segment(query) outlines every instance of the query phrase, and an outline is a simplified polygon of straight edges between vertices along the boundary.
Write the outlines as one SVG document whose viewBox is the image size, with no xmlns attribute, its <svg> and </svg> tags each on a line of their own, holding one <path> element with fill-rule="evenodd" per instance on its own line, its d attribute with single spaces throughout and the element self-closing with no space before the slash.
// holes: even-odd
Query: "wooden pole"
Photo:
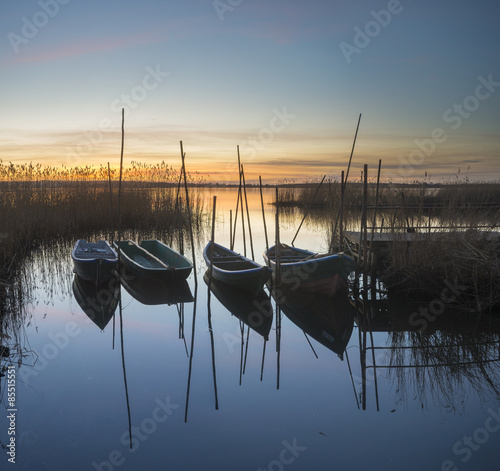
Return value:
<svg viewBox="0 0 500 471">
<path fill-rule="evenodd" d="M 126 400 L 128 417 L 129 435 L 129 441 L 130 447 L 132 450 L 131 419 L 130 407 L 127 381 L 126 370 L 125 366 L 124 343 L 123 331 L 122 306 L 122 300 L 120 294 L 119 301 L 120 327 L 121 351 L 122 365 L 124 381 Z"/>
<path fill-rule="evenodd" d="M 121 241 L 121 225 L 122 221 L 121 206 L 121 199 L 122 177 L 123 164 L 124 146 L 124 108 L 122 108 L 122 114 L 121 137 L 121 147 L 120 166 L 119 177 L 118 200 L 118 241 Z M 118 245 L 118 253 L 119 259 L 121 254 L 120 245 Z"/>
<path fill-rule="evenodd" d="M 240 176 L 240 184 L 238 188 L 237 201 L 234 222 L 234 227 L 232 233 L 232 239 L 230 245 L 230 250 L 234 250 L 235 237 L 237 225 L 238 212 L 240 200 L 241 188 L 241 173 Z"/>
<path fill-rule="evenodd" d="M 374 289 L 375 285 L 374 276 L 375 274 L 375 264 L 372 259 L 374 257 L 373 248 L 373 244 L 374 234 L 376 223 L 377 209 L 379 193 L 380 178 L 381 170 L 381 164 L 382 160 L 379 159 L 376 190 L 374 210 L 372 225 L 370 239 L 370 245 L 368 251 L 368 260 L 370 264 L 371 280 L 371 284 Z"/>
<path fill-rule="evenodd" d="M 216 210 L 216 203 L 217 197 L 215 194 L 213 197 L 213 209 L 212 222 L 211 239 L 210 254 L 209 252 L 210 266 L 209 287 L 210 289 L 210 284 L 212 279 L 213 267 L 213 260 L 214 246 L 215 232 Z"/>
<path fill-rule="evenodd" d="M 347 170 L 346 174 L 345 183 L 347 183 L 347 181 L 351 164 L 352 159 L 358 132 L 361 118 L 361 112 L 359 115 L 357 126 L 353 143 L 350 156 Z"/>
<path fill-rule="evenodd" d="M 241 387 L 242 383 L 243 365 L 244 340 L 244 323 L 241 321 L 239 321 L 240 327 L 241 339 L 240 360 L 240 367 L 239 384 Z"/>
<path fill-rule="evenodd" d="M 213 268 L 213 258 L 215 238 L 216 205 L 217 196 L 215 194 L 213 197 L 213 209 L 212 222 L 211 243 L 209 256 L 210 258 L 210 272 L 208 285 L 207 304 L 207 308 L 208 326 L 210 335 L 211 351 L 212 361 L 213 379 L 215 399 L 215 409 L 218 410 L 218 401 L 217 380 L 216 376 L 215 355 L 214 339 L 211 318 L 211 288 Z"/>
<path fill-rule="evenodd" d="M 108 179 L 109 185 L 110 205 L 110 213 L 111 229 L 112 227 L 111 234 L 111 238 L 112 242 L 114 240 L 115 232 L 114 221 L 113 212 L 113 208 L 112 187 L 112 182 L 111 175 L 110 164 L 108 161 Z"/>
<path fill-rule="evenodd" d="M 359 116 L 355 134 L 352 147 L 350 156 L 348 166 L 343 185 L 342 190 L 345 191 L 345 188 L 348 180 L 348 176 L 350 168 L 354 150 L 360 123 L 361 117 L 361 113 Z M 333 251 L 334 242 L 333 238 L 335 234 L 336 230 L 337 222 L 338 221 L 340 208 L 339 209 L 337 213 L 335 226 L 335 230 L 332 235 L 332 240 L 330 241 L 329 252 Z"/>
<path fill-rule="evenodd" d="M 340 200 L 340 204 L 339 208 L 340 214 L 339 237 L 339 250 L 342 250 L 343 246 L 343 225 L 344 203 L 344 196 L 345 192 L 344 181 L 344 171 L 342 171 L 341 176 Z"/>
<path fill-rule="evenodd" d="M 260 174 L 259 176 L 259 181 L 260 193 L 262 212 L 263 220 L 264 230 L 266 245 L 266 252 L 269 248 L 268 238 L 266 222 L 264 205 L 262 187 L 262 180 Z"/>
<path fill-rule="evenodd" d="M 193 310 L 192 327 L 192 331 L 191 335 L 192 335 L 190 348 L 189 361 L 188 378 L 186 396 L 185 415 L 184 419 L 187 423 L 188 411 L 189 399 L 191 378 L 192 370 L 192 363 L 194 351 L 195 329 L 196 314 L 197 300 L 197 292 L 198 286 L 195 282 L 195 288 Z"/>
<path fill-rule="evenodd" d="M 181 140 L 180 142 L 180 146 L 182 162 L 182 167 L 181 171 L 183 172 L 186 200 L 186 207 L 188 216 L 188 220 L 192 253 L 194 272 L 196 275 L 196 257 L 193 232 L 193 228 L 191 214 L 191 209 L 189 199 L 189 195 L 187 182 L 187 178 L 185 164 L 185 155 L 183 151 L 183 145 Z M 194 280 L 197 285 L 197 278 L 195 275 Z"/>
<path fill-rule="evenodd" d="M 263 377 L 264 365 L 265 361 L 265 357 L 266 345 L 267 342 L 264 338 L 263 351 L 262 356 L 261 369 L 260 380 L 262 383 Z"/>
<path fill-rule="evenodd" d="M 368 165 L 364 163 L 364 169 L 363 192 L 363 212 L 362 221 L 363 229 L 363 249 L 362 253 L 363 257 L 363 289 L 366 294 L 367 282 L 368 263 L 367 256 L 367 217 L 368 183 Z"/>
<path fill-rule="evenodd" d="M 240 198 L 241 217 L 242 227 L 243 241 L 244 253 L 245 258 L 247 254 L 246 249 L 246 239 L 244 211 L 243 194 L 243 176 L 241 162 L 240 164 L 239 146 L 237 146 L 238 156 L 238 163 L 240 179 L 240 188 L 239 192 Z"/>
<path fill-rule="evenodd" d="M 230 232 L 230 248 L 232 251 L 232 245 L 231 247 L 232 241 L 232 209 L 230 209 L 230 226 L 229 224 Z"/>
<path fill-rule="evenodd" d="M 246 185 L 244 171 L 243 165 L 241 165 L 241 170 L 243 185 L 243 191 L 245 199 L 245 203 L 247 216 L 247 223 L 248 227 L 249 239 L 251 250 L 252 258 L 255 262 L 255 257 L 254 252 L 253 243 L 250 220 L 248 202 L 247 200 Z M 238 153 L 239 151 L 239 145 L 238 147 Z"/>
<path fill-rule="evenodd" d="M 247 357 L 248 351 L 249 339 L 250 331 L 250 327 L 247 327 L 247 336 L 246 341 L 245 352 L 243 368 L 243 374 L 245 374 L 246 368 Z"/>
<path fill-rule="evenodd" d="M 275 273 L 275 290 L 276 312 L 276 338 L 277 360 L 277 388 L 279 391 L 280 381 L 280 354 L 281 332 L 281 308 L 280 304 L 281 278 L 280 242 L 279 219 L 279 190 L 276 186 L 276 213 L 275 220 L 276 218 L 275 239 L 275 264 L 276 268 Z"/>
</svg>

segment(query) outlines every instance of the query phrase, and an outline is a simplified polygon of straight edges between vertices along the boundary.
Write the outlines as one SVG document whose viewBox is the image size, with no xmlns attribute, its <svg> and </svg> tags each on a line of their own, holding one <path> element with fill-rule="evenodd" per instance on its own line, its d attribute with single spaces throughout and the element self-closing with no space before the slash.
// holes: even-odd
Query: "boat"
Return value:
<svg viewBox="0 0 500 471">
<path fill-rule="evenodd" d="M 215 243 L 209 242 L 204 249 L 203 256 L 213 278 L 229 285 L 240 288 L 252 294 L 256 294 L 260 291 L 271 276 L 271 269 L 247 258 L 227 248 Z"/>
<path fill-rule="evenodd" d="M 193 263 L 187 258 L 162 242 L 158 240 L 144 240 L 139 243 L 140 247 L 144 249 L 167 265 L 168 265 L 173 274 L 172 278 L 176 280 L 184 280 L 188 278 L 193 268 Z"/>
<path fill-rule="evenodd" d="M 217 280 L 213 278 L 210 280 L 209 269 L 204 273 L 204 280 L 210 290 L 223 306 L 234 316 L 260 335 L 267 341 L 268 340 L 273 320 L 273 310 L 269 295 L 262 289 L 256 294 L 252 294 L 242 289 Z"/>
<path fill-rule="evenodd" d="M 283 285 L 278 288 L 274 287 L 271 291 L 273 298 L 279 300 L 279 306 L 285 315 L 306 334 L 339 356 L 343 361 L 343 355 L 351 337 L 354 326 L 355 309 L 350 302 L 347 293 L 341 292 L 334 296 L 297 289 L 293 290 Z"/>
<path fill-rule="evenodd" d="M 349 275 L 355 268 L 355 263 L 352 258 L 342 253 L 334 254 L 320 254 L 311 251 L 293 247 L 285 244 L 280 244 L 278 252 L 281 282 L 287 285 L 292 289 L 301 289 L 306 291 L 325 294 L 329 296 L 333 296 L 346 285 L 346 281 Z M 264 254 L 264 259 L 276 275 L 277 260 L 276 246 L 271 246 Z"/>
<path fill-rule="evenodd" d="M 191 262 L 164 244 L 159 241 L 142 241 L 143 247 L 130 240 L 123 241 L 114 241 L 114 247 L 120 252 L 122 264 L 134 275 L 140 277 L 149 277 L 153 276 L 167 280 L 185 279 L 189 274 L 192 268 Z M 152 252 L 151 252 L 144 247 L 148 247 Z"/>
<path fill-rule="evenodd" d="M 116 278 L 110 278 L 104 283 L 97 285 L 91 281 L 83 279 L 79 275 L 75 274 L 72 287 L 75 298 L 79 306 L 94 324 L 103 331 L 113 316 L 118 305 L 120 292 L 120 284 Z"/>
<path fill-rule="evenodd" d="M 112 277 L 117 267 L 118 260 L 118 256 L 115 250 L 111 247 L 107 241 L 101 240 L 97 242 L 89 242 L 83 239 L 79 239 L 76 243 L 72 251 L 72 257 L 74 264 L 74 273 L 86 280 L 100 283 Z"/>
</svg>

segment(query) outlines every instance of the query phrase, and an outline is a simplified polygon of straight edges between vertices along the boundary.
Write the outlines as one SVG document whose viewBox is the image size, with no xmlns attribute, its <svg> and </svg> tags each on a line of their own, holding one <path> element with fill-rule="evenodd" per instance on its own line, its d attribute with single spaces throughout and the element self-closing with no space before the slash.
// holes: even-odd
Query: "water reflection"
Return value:
<svg viewBox="0 0 500 471">
<path fill-rule="evenodd" d="M 462 311 L 449 309 L 436 315 L 429 313 L 429 304 L 387 299 L 376 299 L 353 302 L 357 305 L 356 322 L 359 328 L 360 359 L 362 378 L 361 402 L 366 409 L 367 386 L 373 386 L 378 409 L 377 375 L 383 370 L 394 386 L 396 394 L 396 403 L 401 404 L 417 399 L 423 408 L 432 403 L 437 404 L 445 411 L 463 411 L 471 391 L 475 392 L 479 398 L 500 398 L 500 373 L 498 367 L 500 360 L 500 319 L 492 316 L 485 317 L 467 314 Z M 385 345 L 376 345 L 373 337 L 378 333 L 387 333 Z M 429 321 L 425 323 L 419 322 L 418 313 L 424 313 Z"/>
<path fill-rule="evenodd" d="M 159 279 L 153 276 L 139 277 L 134 276 L 128 272 L 124 272 L 120 279 L 122 285 L 131 296 L 142 304 L 147 305 L 158 305 L 165 304 L 169 305 L 183 303 L 190 303 L 194 301 L 189 285 L 186 280 L 170 281 Z"/>
<path fill-rule="evenodd" d="M 354 325 L 354 309 L 349 300 L 345 291 L 341 291 L 334 297 L 319 293 L 314 293 L 300 289 L 295 290 L 288 288 L 286 284 L 282 284 L 280 288 L 273 290 L 273 297 L 287 317 L 305 333 L 330 350 L 338 355 L 343 360 L 344 353 L 352 334 Z"/>
<path fill-rule="evenodd" d="M 120 286 L 118 280 L 114 278 L 109 279 L 105 283 L 97 285 L 95 282 L 86 280 L 75 274 L 73 282 L 73 293 L 78 304 L 84 313 L 103 331 L 114 315 L 119 302 L 120 292 Z"/>
<path fill-rule="evenodd" d="M 17 284 L 0 288 L 1 344 L 9 348 L 9 356 L 1 356 L 3 370 L 7 362 L 20 362 L 18 386 L 22 392 L 23 430 L 37 435 L 38 442 L 20 446 L 20 460 L 31 461 L 33 470 L 42 459 L 53 469 L 92 469 L 92 461 L 106 470 L 115 449 L 127 460 L 119 469 L 155 469 L 159 455 L 164 457 L 167 442 L 175 452 L 169 455 L 171 469 L 201 469 L 203 456 L 213 456 L 216 469 L 259 469 L 279 455 L 281 443 L 294 437 L 309 450 L 299 457 L 301 469 L 326 469 L 331 462 L 332 442 L 316 432 L 322 430 L 340 444 L 334 452 L 344 456 L 338 466 L 348 469 L 359 454 L 347 443 L 369 443 L 403 463 L 411 445 L 386 447 L 386 436 L 408 441 L 425 435 L 435 461 L 448 457 L 455 442 L 485 422 L 481 414 L 494 405 L 499 393 L 499 319 L 441 314 L 424 326 L 411 316 L 421 308 L 405 300 L 398 304 L 393 297 L 359 302 L 342 295 L 326 299 L 319 295 L 282 289 L 251 299 L 216 283 L 209 289 L 196 289 L 204 273 L 193 273 L 186 284 L 176 285 L 130 279 L 126 276 L 104 296 L 97 287 L 83 286 L 73 275 L 70 254 L 74 241 L 59 241 L 31 252 Z M 164 423 L 151 423 L 151 404 L 169 397 L 181 409 Z M 318 230 L 312 225 L 303 227 L 305 244 L 320 251 Z M 136 429 L 149 441 L 138 451 L 129 455 L 130 438 Z M 350 378 L 361 407 L 372 410 L 377 400 L 381 414 L 356 414 Z M 228 240 L 228 217 L 218 220 L 217 239 Z M 98 305 L 103 320 L 89 322 L 83 311 Z M 113 351 L 109 315 L 115 312 L 117 345 Z M 264 234 L 255 230 L 256 255 L 264 252 Z M 195 238 L 198 267 L 207 237 Z M 56 441 L 69 452 L 50 455 L 46 450 Z M 176 339 L 177 318 L 163 313 L 179 311 L 179 338 L 187 337 L 183 344 Z M 468 414 L 447 414 L 444 426 L 438 412 L 462 412 L 468 406 Z M 256 379 L 241 382 L 245 367 Z M 302 334 L 303 330 L 319 358 L 314 358 Z M 279 447 L 266 455 L 260 452 L 273 442 Z M 431 462 L 419 469 L 439 469 L 442 463 Z M 371 464 L 355 462 L 351 469 L 366 469 Z M 289 234 L 294 235 L 297 219 L 291 220 Z M 265 348 L 277 355 L 264 361 Z M 83 310 L 73 310 L 72 299 L 76 299 Z M 273 375 L 277 372 L 280 391 L 276 391 Z M 100 401 L 87 401 L 91 391 Z M 142 232 L 136 239 L 155 237 Z M 417 414 L 412 411 L 412 403 L 419 403 Z M 471 462 L 478 463 L 483 447 Z M 256 332 L 258 343 L 247 339 Z M 253 220 L 262 224 L 260 211 Z M 263 314 L 260 325 L 254 311 Z M 411 421 L 413 436 L 406 436 Z M 38 353 L 29 357 L 30 345 Z M 262 378 L 264 367 L 272 373 Z M 240 363 L 240 382 L 238 386 L 238 358 Z M 341 363 L 332 352 L 346 359 Z M 395 407 L 400 414 L 387 414 Z M 421 411 L 420 403 L 431 412 Z M 384 434 L 372 433 L 383 428 Z M 0 379 L 3 392 L 6 382 Z"/>
<path fill-rule="evenodd" d="M 257 294 L 252 294 L 247 291 L 243 290 L 219 281 L 213 278 L 210 280 L 209 270 L 204 275 L 204 281 L 221 304 L 233 315 L 261 336 L 268 341 L 273 319 L 273 310 L 269 296 L 264 290 L 260 290 Z"/>
</svg>

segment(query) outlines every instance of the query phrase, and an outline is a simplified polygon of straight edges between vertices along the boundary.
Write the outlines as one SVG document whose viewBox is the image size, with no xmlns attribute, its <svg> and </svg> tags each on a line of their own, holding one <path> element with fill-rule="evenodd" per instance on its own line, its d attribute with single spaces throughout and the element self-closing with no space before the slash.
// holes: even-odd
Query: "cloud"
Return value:
<svg viewBox="0 0 500 471">
<path fill-rule="evenodd" d="M 40 63 L 88 54 L 115 50 L 138 45 L 162 42 L 166 40 L 164 34 L 156 31 L 139 33 L 134 35 L 112 38 L 87 38 L 67 44 L 59 44 L 50 49 L 31 55 L 25 53 L 16 55 L 11 61 L 6 61 L 6 65 L 34 64 Z"/>
</svg>

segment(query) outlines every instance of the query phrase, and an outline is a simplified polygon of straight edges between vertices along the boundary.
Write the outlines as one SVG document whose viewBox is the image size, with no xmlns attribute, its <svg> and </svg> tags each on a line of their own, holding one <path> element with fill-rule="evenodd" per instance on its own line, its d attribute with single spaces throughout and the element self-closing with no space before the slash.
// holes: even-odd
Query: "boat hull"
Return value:
<svg viewBox="0 0 500 471">
<path fill-rule="evenodd" d="M 320 255 L 310 251 L 295 248 L 284 245 L 280 249 L 280 257 L 281 263 L 279 264 L 281 281 L 291 289 L 302 289 L 309 292 L 324 294 L 328 296 L 333 296 L 345 287 L 347 278 L 355 267 L 355 263 L 353 259 L 343 254 L 334 254 Z M 276 260 L 276 248 L 274 246 L 264 253 L 264 258 L 273 271 L 274 276 L 276 276 L 277 265 Z"/>
<path fill-rule="evenodd" d="M 126 268 L 132 275 L 140 278 L 147 277 L 155 277 L 163 280 L 172 281 L 185 280 L 189 275 L 192 269 L 192 265 L 189 260 L 171 249 L 167 246 L 159 241 L 144 241 L 139 245 L 132 241 L 128 240 L 113 243 L 115 247 L 120 253 L 120 260 Z M 174 263 L 181 263 L 180 267 L 175 266 Z"/>
<path fill-rule="evenodd" d="M 270 277 L 272 272 L 267 266 L 263 266 L 218 244 L 214 244 L 214 253 L 210 254 L 211 241 L 205 248 L 203 254 L 205 260 L 209 271 L 216 280 L 238 288 L 253 294 L 257 294 L 263 287 Z M 210 261 L 213 257 L 213 263 Z"/>
<path fill-rule="evenodd" d="M 77 241 L 72 252 L 72 256 L 74 267 L 73 271 L 81 278 L 88 281 L 93 281 L 99 284 L 112 277 L 117 267 L 118 261 L 117 253 L 113 249 L 106 241 L 100 241 L 96 243 L 90 243 L 83 239 Z"/>
<path fill-rule="evenodd" d="M 160 241 L 156 240 L 144 240 L 139 243 L 139 246 L 147 251 L 170 267 L 171 267 L 171 280 L 184 280 L 188 278 L 193 268 L 193 263 L 187 258 Z"/>
</svg>

